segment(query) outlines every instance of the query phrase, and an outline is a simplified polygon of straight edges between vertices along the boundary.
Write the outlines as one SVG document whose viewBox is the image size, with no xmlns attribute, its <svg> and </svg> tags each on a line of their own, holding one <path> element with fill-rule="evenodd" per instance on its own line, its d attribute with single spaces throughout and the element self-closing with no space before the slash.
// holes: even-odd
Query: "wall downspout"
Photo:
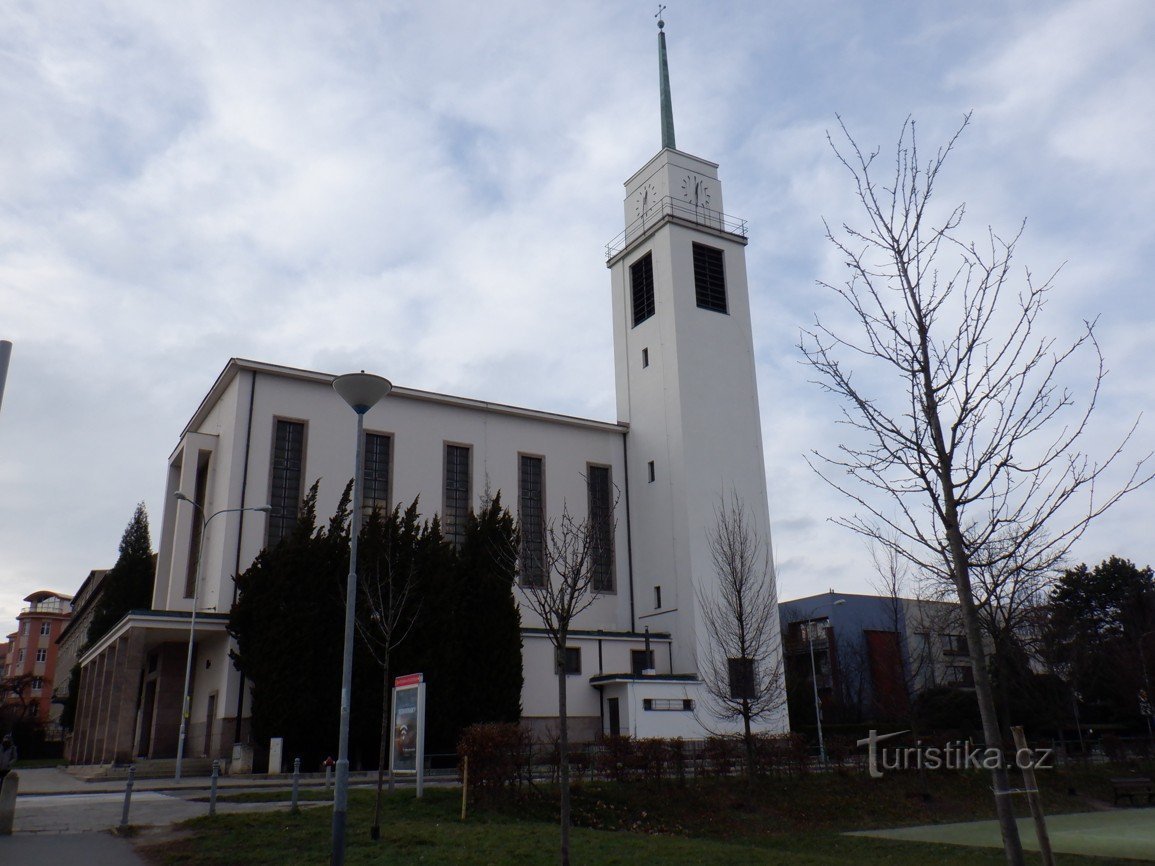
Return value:
<svg viewBox="0 0 1155 866">
<path fill-rule="evenodd" d="M 255 399 L 255 388 L 257 377 L 257 370 L 251 372 L 250 395 L 246 430 L 245 449 L 242 476 L 242 486 L 240 502 L 243 508 L 246 501 L 250 451 Z M 239 685 L 234 734 L 234 743 L 241 743 L 242 717 L 245 691 L 247 683 L 244 673 L 242 671 Z M 246 512 L 242 511 L 238 513 L 239 523 L 234 568 L 233 597 L 232 602 L 234 606 L 237 599 L 236 577 L 239 575 L 244 522 Z"/>
<path fill-rule="evenodd" d="M 627 561 L 630 607 L 630 632 L 636 631 L 635 605 L 634 574 L 632 550 L 632 535 L 630 517 L 629 479 L 628 464 L 627 431 L 622 434 L 623 452 L 623 483 L 625 503 L 626 528 L 627 538 Z"/>
</svg>

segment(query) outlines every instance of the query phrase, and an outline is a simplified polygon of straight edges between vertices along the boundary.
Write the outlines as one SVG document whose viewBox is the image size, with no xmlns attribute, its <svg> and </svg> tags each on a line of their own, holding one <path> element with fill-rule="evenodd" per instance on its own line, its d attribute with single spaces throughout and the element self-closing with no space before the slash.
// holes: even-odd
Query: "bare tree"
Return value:
<svg viewBox="0 0 1155 866">
<path fill-rule="evenodd" d="M 403 515 L 397 505 L 388 518 L 375 508 L 366 522 L 364 532 L 366 539 L 361 585 L 361 615 L 356 620 L 357 628 L 375 660 L 382 669 L 383 685 L 379 761 L 371 838 L 379 839 L 383 780 L 390 750 L 391 711 L 391 655 L 408 637 L 417 619 L 420 603 L 411 601 L 415 584 L 414 551 L 419 535 L 415 501 Z M 388 790 L 394 790 L 394 779 L 390 773 Z"/>
<path fill-rule="evenodd" d="M 528 576 L 521 583 L 529 607 L 539 618 L 553 648 L 558 687 L 559 729 L 561 865 L 569 865 L 570 815 L 570 778 L 566 675 L 566 646 L 571 628 L 576 618 L 596 601 L 597 579 L 608 556 L 612 558 L 612 521 L 608 527 L 591 515 L 584 520 L 574 517 L 564 505 L 561 517 L 545 525 L 538 544 L 527 544 L 524 534 L 520 540 L 522 574 Z M 611 504 L 610 515 L 616 510 L 616 500 Z M 525 562 L 527 554 L 536 561 Z"/>
<path fill-rule="evenodd" d="M 708 532 L 708 543 L 716 579 L 710 586 L 699 585 L 696 590 L 705 638 L 698 646 L 698 669 L 708 696 L 709 710 L 718 721 L 742 722 L 748 776 L 751 783 L 755 776 L 755 723 L 778 714 L 786 704 L 782 651 L 779 635 L 776 581 L 768 546 L 753 524 L 742 502 L 735 496 L 715 508 L 715 524 Z"/>
<path fill-rule="evenodd" d="M 969 120 L 969 114 L 949 141 L 922 165 L 912 120 L 904 123 L 890 180 L 876 181 L 875 152 L 863 153 L 839 119 L 845 145 L 829 140 L 835 155 L 851 175 L 866 218 L 864 229 L 843 225 L 839 238 L 827 224 L 827 236 L 842 256 L 851 276 L 840 286 L 824 285 L 845 300 L 856 323 L 856 335 L 841 334 L 819 321 L 802 335 L 800 346 L 820 385 L 843 401 L 843 422 L 852 433 L 833 455 L 816 454 L 812 464 L 823 478 L 850 498 L 863 512 L 837 522 L 892 548 L 919 569 L 945 576 L 955 587 L 972 659 L 978 701 L 988 747 L 1001 742 L 977 612 L 973 573 L 976 562 L 1008 561 L 1034 543 L 1058 555 L 1068 550 L 1095 517 L 1152 477 L 1143 458 L 1107 493 L 1104 473 L 1118 462 L 1136 426 L 1099 462 L 1081 450 L 1105 371 L 1091 322 L 1066 346 L 1039 335 L 1039 318 L 1054 278 L 1038 282 L 1027 271 L 1022 286 L 1012 286 L 1012 261 L 1021 228 L 1007 239 L 989 230 L 981 247 L 960 238 L 963 204 L 933 222 L 931 201 L 940 170 Z M 1009 800 L 1007 774 L 1001 767 L 993 771 L 995 800 L 1008 862 L 1022 864 L 1022 850 Z M 1072 359 L 1088 354 L 1078 369 L 1090 376 L 1087 400 L 1080 405 L 1064 384 Z"/>
</svg>

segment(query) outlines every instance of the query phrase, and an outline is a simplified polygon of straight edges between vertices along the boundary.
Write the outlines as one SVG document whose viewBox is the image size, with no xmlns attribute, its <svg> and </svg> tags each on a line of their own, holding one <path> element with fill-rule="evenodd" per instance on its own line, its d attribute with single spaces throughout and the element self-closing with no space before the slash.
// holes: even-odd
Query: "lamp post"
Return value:
<svg viewBox="0 0 1155 866">
<path fill-rule="evenodd" d="M 194 575 L 192 606 L 184 683 L 182 693 L 182 706 L 174 780 L 180 783 L 190 705 L 190 686 L 197 613 L 197 601 L 199 590 L 199 581 L 203 560 L 203 550 L 209 521 L 221 514 L 249 511 L 268 513 L 272 510 L 270 505 L 223 509 L 206 516 L 202 506 L 179 490 L 173 494 L 175 499 L 191 504 L 199 514 L 202 521 L 200 537 L 198 543 L 198 553 L 196 571 Z"/>
<path fill-rule="evenodd" d="M 338 756 L 336 771 L 332 825 L 332 843 L 331 866 L 344 866 L 345 846 L 349 768 L 348 753 L 349 725 L 351 698 L 351 680 L 357 583 L 357 551 L 362 512 L 363 484 L 363 438 L 364 416 L 393 388 L 388 379 L 363 372 L 337 376 L 332 383 L 335 391 L 357 415 L 353 504 L 350 531 L 350 563 L 346 591 Z"/>
<path fill-rule="evenodd" d="M 814 640 L 813 629 L 816 621 L 812 619 L 807 628 L 808 641 L 812 673 L 812 680 L 818 740 L 820 753 L 820 761 L 824 767 L 827 762 L 822 727 L 821 708 L 818 689 L 815 659 L 813 644 Z M 845 603 L 844 598 L 830 602 L 831 608 Z M 830 654 L 828 645 L 828 659 Z"/>
</svg>

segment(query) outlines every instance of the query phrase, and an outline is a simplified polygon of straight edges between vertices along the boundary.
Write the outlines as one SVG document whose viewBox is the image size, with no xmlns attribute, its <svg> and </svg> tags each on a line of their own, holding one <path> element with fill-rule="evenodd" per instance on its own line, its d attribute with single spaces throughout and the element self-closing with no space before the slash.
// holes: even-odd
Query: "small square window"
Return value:
<svg viewBox="0 0 1155 866">
<path fill-rule="evenodd" d="M 969 648 L 967 640 L 964 635 L 952 634 L 942 634 L 943 654 L 949 656 L 964 656 L 969 655 Z"/>
<path fill-rule="evenodd" d="M 650 483 L 654 482 L 656 477 L 655 462 L 650 460 L 647 465 L 648 467 L 648 480 Z"/>
<path fill-rule="evenodd" d="M 638 650 L 631 650 L 631 673 L 636 676 L 642 675 L 645 670 L 652 670 L 655 668 L 654 661 L 654 652 L 652 649 L 648 651 L 644 649 Z"/>
<path fill-rule="evenodd" d="M 565 675 L 581 675 L 581 647 L 565 647 L 563 659 Z"/>
<path fill-rule="evenodd" d="M 649 355 L 648 348 L 642 348 L 642 367 L 645 368 L 649 366 Z"/>
<path fill-rule="evenodd" d="M 49 635 L 51 631 L 51 621 L 45 621 L 41 624 L 40 635 Z"/>
<path fill-rule="evenodd" d="M 756 698 L 754 659 L 747 657 L 728 658 L 729 690 L 731 699 L 743 699 L 752 700 Z"/>
</svg>

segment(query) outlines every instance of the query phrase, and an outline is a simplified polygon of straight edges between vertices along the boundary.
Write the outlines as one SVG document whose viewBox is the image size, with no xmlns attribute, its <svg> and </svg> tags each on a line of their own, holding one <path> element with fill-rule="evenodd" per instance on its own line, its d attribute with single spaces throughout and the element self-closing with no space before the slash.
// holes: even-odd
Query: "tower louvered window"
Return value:
<svg viewBox="0 0 1155 866">
<path fill-rule="evenodd" d="M 630 270 L 632 305 L 632 323 L 634 327 L 655 314 L 655 300 L 652 255 L 648 253 L 645 256 L 630 266 Z"/>
<path fill-rule="evenodd" d="M 693 256 L 696 302 L 699 308 L 724 313 L 728 312 L 726 293 L 723 250 L 693 242 Z"/>
</svg>

